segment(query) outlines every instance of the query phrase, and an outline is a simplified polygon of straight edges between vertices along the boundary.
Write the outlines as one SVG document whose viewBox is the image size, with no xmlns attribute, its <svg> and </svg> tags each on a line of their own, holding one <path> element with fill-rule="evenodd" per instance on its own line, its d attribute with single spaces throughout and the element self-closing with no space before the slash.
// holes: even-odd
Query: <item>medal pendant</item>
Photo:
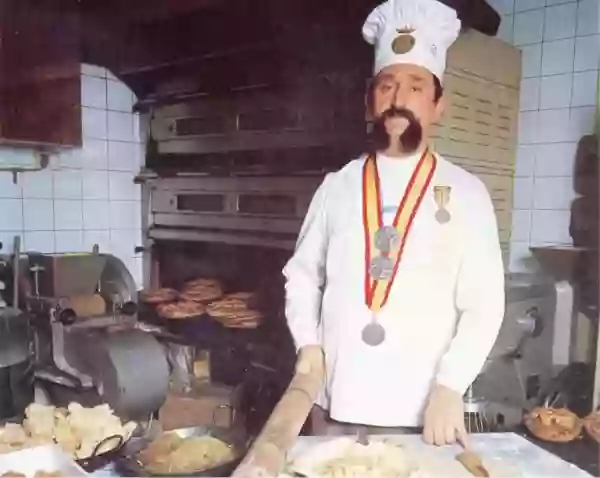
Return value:
<svg viewBox="0 0 600 478">
<path fill-rule="evenodd" d="M 374 244 L 377 249 L 381 252 L 388 253 L 397 246 L 399 239 L 399 235 L 397 230 L 392 226 L 384 226 L 377 230 L 374 237 Z"/>
<path fill-rule="evenodd" d="M 436 212 L 435 217 L 438 223 L 442 224 L 446 224 L 450 221 L 451 217 L 450 213 L 445 209 L 440 209 Z"/>
<path fill-rule="evenodd" d="M 364 327 L 362 331 L 362 339 L 364 343 L 370 346 L 377 346 L 384 342 L 386 333 L 384 327 L 373 319 L 373 321 Z"/>
<path fill-rule="evenodd" d="M 387 280 L 391 278 L 393 273 L 394 265 L 392 259 L 386 256 L 379 256 L 374 258 L 371 262 L 369 270 L 371 277 L 375 280 Z"/>
</svg>

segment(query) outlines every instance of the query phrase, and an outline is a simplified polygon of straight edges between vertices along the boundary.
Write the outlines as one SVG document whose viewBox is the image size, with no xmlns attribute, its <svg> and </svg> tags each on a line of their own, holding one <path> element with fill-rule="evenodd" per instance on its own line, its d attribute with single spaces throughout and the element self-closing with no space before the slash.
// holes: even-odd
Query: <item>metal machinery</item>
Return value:
<svg viewBox="0 0 600 478">
<path fill-rule="evenodd" d="M 89 405 L 108 402 L 120 416 L 137 419 L 146 418 L 161 406 L 166 397 L 169 381 L 169 369 L 164 349 L 153 336 L 136 328 L 137 318 L 137 293 L 133 278 L 121 260 L 114 256 L 96 252 L 90 253 L 60 254 L 16 254 L 14 287 L 19 291 L 15 293 L 16 301 L 28 316 L 32 328 L 36 386 L 46 392 L 50 401 L 58 405 L 73 400 Z"/>
<path fill-rule="evenodd" d="M 31 348 L 31 338 L 28 317 L 19 310 L 8 305 L 10 290 L 7 285 L 12 275 L 9 261 L 0 256 L 0 421 L 14 419 L 22 415 L 25 408 L 33 399 L 33 368 Z"/>
</svg>

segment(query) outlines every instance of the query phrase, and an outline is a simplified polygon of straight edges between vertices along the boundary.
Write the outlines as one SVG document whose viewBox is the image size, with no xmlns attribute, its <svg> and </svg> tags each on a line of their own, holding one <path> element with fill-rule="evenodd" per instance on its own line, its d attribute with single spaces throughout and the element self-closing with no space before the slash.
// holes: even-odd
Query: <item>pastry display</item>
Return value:
<svg viewBox="0 0 600 478">
<path fill-rule="evenodd" d="M 167 433 L 162 435 L 138 454 L 137 458 L 144 469 L 154 474 L 189 474 L 214 468 L 235 459 L 235 454 L 232 448 L 226 443 L 216 438 L 209 436 L 183 438 L 174 433 Z"/>
<path fill-rule="evenodd" d="M 598 442 L 600 442 L 600 410 L 596 410 L 598 411 L 593 412 L 589 415 L 583 420 L 583 426 L 587 434 L 593 439 Z"/>
<path fill-rule="evenodd" d="M 0 429 L 0 453 L 6 453 L 41 445 L 52 445 L 57 444 L 72 457 L 79 460 L 89 458 L 93 455 L 95 448 L 104 440 L 108 440 L 97 449 L 95 454 L 101 454 L 110 451 L 120 444 L 117 436 L 122 437 L 123 441 L 127 441 L 131 436 L 137 425 L 133 422 L 123 423 L 113 412 L 109 405 L 105 404 L 90 408 L 86 408 L 77 403 L 72 403 L 65 409 L 42 405 L 33 403 L 27 407 L 25 413 L 26 417 L 22 424 L 9 423 Z"/>
<path fill-rule="evenodd" d="M 150 304 L 158 304 L 175 300 L 178 296 L 179 292 L 174 289 L 170 288 L 161 288 L 150 290 L 140 292 L 140 301 Z"/>
<path fill-rule="evenodd" d="M 524 423 L 528 430 L 536 437 L 542 440 L 554 442 L 569 442 L 579 437 L 582 429 L 582 420 L 572 412 L 564 408 L 558 409 L 541 407 L 537 407 L 525 416 Z"/>
<path fill-rule="evenodd" d="M 202 315 L 205 311 L 205 306 L 200 302 L 180 300 L 181 301 L 159 304 L 156 309 L 157 313 L 163 318 L 175 320 L 180 319 L 185 319 Z"/>
</svg>

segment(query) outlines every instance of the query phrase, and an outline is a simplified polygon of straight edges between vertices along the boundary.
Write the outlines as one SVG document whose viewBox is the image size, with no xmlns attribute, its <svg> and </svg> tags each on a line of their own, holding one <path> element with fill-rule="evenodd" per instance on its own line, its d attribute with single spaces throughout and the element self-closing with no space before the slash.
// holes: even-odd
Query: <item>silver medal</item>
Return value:
<svg viewBox="0 0 600 478">
<path fill-rule="evenodd" d="M 392 226 L 383 226 L 375 233 L 374 240 L 375 247 L 382 252 L 388 253 L 396 246 L 399 239 L 399 235 L 397 230 Z"/>
<path fill-rule="evenodd" d="M 442 224 L 446 224 L 450 221 L 451 217 L 450 213 L 445 209 L 440 209 L 435 213 L 435 217 L 438 223 Z"/>
<path fill-rule="evenodd" d="M 365 326 L 362 331 L 362 339 L 364 343 L 370 346 L 377 346 L 384 342 L 386 333 L 384 327 L 378 323 L 374 321 Z"/>
<path fill-rule="evenodd" d="M 391 258 L 384 256 L 379 256 L 372 259 L 370 265 L 369 272 L 371 276 L 374 280 L 386 280 L 390 278 L 393 274 L 394 264 Z"/>
</svg>

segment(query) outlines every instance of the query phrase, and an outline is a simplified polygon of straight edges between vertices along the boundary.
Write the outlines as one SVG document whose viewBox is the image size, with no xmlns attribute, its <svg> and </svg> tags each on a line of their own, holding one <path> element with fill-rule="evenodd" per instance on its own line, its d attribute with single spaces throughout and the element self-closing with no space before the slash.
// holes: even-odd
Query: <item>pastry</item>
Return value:
<svg viewBox="0 0 600 478">
<path fill-rule="evenodd" d="M 184 289 L 187 290 L 197 288 L 205 288 L 205 287 L 222 289 L 221 282 L 216 279 L 210 279 L 200 278 L 185 282 Z"/>
<path fill-rule="evenodd" d="M 176 299 L 179 293 L 175 290 L 170 288 L 160 288 L 146 291 L 142 291 L 140 295 L 140 300 L 147 303 L 152 304 L 157 304 L 172 301 Z"/>
<path fill-rule="evenodd" d="M 237 293 L 232 293 L 227 295 L 225 298 L 236 299 L 243 301 L 247 303 L 255 298 L 255 294 L 251 292 L 235 292 Z"/>
<path fill-rule="evenodd" d="M 600 443 L 600 410 L 596 410 L 598 411 L 593 412 L 589 415 L 583 420 L 583 425 L 588 435 L 596 441 Z"/>
<path fill-rule="evenodd" d="M 227 297 L 220 300 L 210 303 L 207 307 L 207 311 L 211 316 L 216 317 L 229 317 L 238 313 L 242 313 L 248 310 L 246 302 L 242 300 L 233 298 Z"/>
<path fill-rule="evenodd" d="M 563 408 L 559 409 L 539 407 L 534 409 L 524 417 L 524 424 L 533 435 L 542 440 L 556 442 L 568 442 L 580 437 L 582 426 L 582 420 L 572 412 Z"/>
<path fill-rule="evenodd" d="M 180 295 L 181 299 L 186 301 L 207 302 L 213 301 L 220 298 L 222 295 L 222 289 L 214 288 L 197 288 L 187 289 L 183 291 Z"/>
<path fill-rule="evenodd" d="M 205 312 L 205 306 L 198 302 L 188 301 L 179 301 L 175 302 L 159 304 L 157 307 L 157 313 L 161 316 L 168 319 L 183 319 L 200 315 Z"/>
</svg>

